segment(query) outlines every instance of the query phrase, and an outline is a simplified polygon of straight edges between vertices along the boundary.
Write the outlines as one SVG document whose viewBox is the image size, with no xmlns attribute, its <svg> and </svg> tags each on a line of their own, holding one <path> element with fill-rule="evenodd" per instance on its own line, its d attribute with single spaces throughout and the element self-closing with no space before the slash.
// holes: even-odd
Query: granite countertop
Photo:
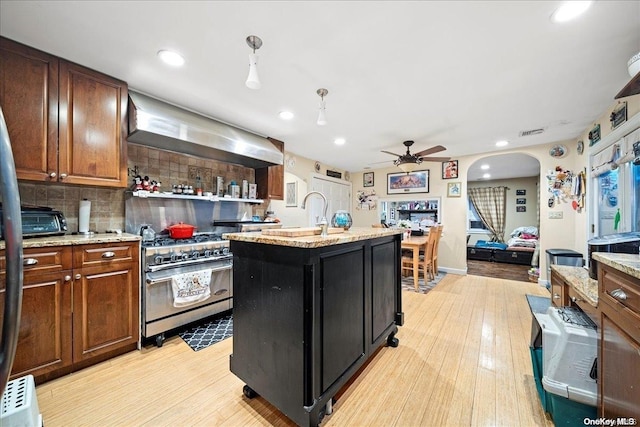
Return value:
<svg viewBox="0 0 640 427">
<path fill-rule="evenodd" d="M 295 237 L 284 237 L 280 236 L 264 235 L 260 232 L 234 233 L 225 233 L 222 237 L 229 240 L 258 243 L 262 244 L 286 246 L 304 248 L 315 248 L 340 244 L 370 239 L 398 234 L 402 234 L 404 230 L 391 228 L 353 227 L 346 232 L 337 234 L 331 234 L 325 238 L 319 235 Z"/>
<path fill-rule="evenodd" d="M 557 271 L 584 300 L 594 307 L 597 307 L 598 301 L 598 281 L 589 277 L 588 270 L 583 267 L 560 265 L 551 265 L 551 269 Z"/>
<path fill-rule="evenodd" d="M 592 254 L 594 259 L 631 276 L 640 279 L 640 255 L 636 254 L 628 254 L 610 253 L 596 252 Z"/>
<path fill-rule="evenodd" d="M 137 235 L 126 233 L 119 234 L 113 233 L 98 233 L 91 235 L 70 235 L 54 236 L 34 238 L 23 238 L 23 248 L 32 248 L 58 246 L 105 243 L 124 242 L 140 241 L 141 237 Z M 5 248 L 5 241 L 1 240 L 0 243 L 0 250 Z"/>
</svg>

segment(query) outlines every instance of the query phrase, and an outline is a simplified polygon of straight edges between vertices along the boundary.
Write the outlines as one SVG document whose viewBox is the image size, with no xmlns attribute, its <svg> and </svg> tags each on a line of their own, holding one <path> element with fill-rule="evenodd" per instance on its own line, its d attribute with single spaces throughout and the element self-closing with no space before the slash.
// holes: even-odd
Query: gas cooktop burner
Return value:
<svg viewBox="0 0 640 427">
<path fill-rule="evenodd" d="M 175 239 L 171 238 L 166 235 L 162 235 L 156 236 L 153 241 L 142 242 L 142 247 L 159 247 L 198 243 L 209 242 L 222 241 L 221 235 L 216 234 L 197 234 L 190 238 L 184 239 Z"/>
</svg>

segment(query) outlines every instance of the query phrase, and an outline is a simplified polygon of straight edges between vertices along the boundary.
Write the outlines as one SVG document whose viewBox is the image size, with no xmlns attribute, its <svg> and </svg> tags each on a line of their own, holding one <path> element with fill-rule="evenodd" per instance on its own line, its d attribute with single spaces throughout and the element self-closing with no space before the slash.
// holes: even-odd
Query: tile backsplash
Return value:
<svg viewBox="0 0 640 427">
<path fill-rule="evenodd" d="M 171 191 L 172 184 L 183 184 L 195 186 L 197 173 L 201 175 L 203 191 L 215 191 L 216 176 L 222 176 L 226 185 L 233 179 L 239 184 L 244 178 L 251 183 L 255 182 L 255 172 L 252 168 L 155 149 L 130 143 L 128 147 L 129 186 L 133 185 L 136 167 L 139 175 L 162 183 L 160 191 Z M 102 233 L 108 230 L 125 228 L 125 189 L 116 189 L 97 187 L 42 183 L 26 181 L 19 181 L 19 190 L 22 204 L 50 207 L 60 211 L 65 215 L 70 233 L 78 231 L 78 216 L 80 200 L 86 199 L 91 201 L 90 230 Z"/>
</svg>

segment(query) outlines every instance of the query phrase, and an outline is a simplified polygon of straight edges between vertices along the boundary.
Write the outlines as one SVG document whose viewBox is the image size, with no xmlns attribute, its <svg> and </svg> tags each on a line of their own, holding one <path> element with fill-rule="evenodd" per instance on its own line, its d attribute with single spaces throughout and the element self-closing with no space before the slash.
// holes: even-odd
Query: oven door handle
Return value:
<svg viewBox="0 0 640 427">
<path fill-rule="evenodd" d="M 150 277 L 150 274 L 147 274 L 146 283 L 149 285 L 154 285 L 158 283 L 164 282 L 171 279 L 175 274 L 165 274 L 159 277 Z M 232 264 L 213 268 L 211 270 L 212 273 L 228 270 L 232 270 L 233 266 Z"/>
</svg>

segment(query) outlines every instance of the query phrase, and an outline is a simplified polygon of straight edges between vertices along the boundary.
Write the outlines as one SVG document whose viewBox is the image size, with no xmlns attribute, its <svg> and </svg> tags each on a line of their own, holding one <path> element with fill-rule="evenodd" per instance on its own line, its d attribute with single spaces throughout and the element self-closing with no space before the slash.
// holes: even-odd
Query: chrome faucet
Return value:
<svg viewBox="0 0 640 427">
<path fill-rule="evenodd" d="M 309 196 L 313 194 L 317 194 L 322 197 L 323 201 L 323 214 L 322 218 L 316 225 L 321 227 L 321 237 L 328 237 L 328 222 L 326 216 L 327 215 L 328 203 L 325 195 L 318 191 L 311 191 L 304 196 L 301 208 L 305 209 L 306 200 Z"/>
</svg>

